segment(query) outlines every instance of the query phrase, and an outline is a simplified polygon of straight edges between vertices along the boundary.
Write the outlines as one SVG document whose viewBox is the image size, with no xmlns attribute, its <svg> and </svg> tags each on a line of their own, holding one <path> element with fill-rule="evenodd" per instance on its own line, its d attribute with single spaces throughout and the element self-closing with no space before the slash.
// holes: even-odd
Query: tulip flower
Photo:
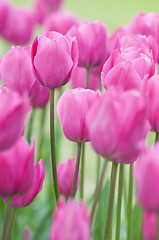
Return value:
<svg viewBox="0 0 159 240">
<path fill-rule="evenodd" d="M 10 7 L 11 7 L 9 3 L 9 2 L 2 0 L 0 2 L 0 35 L 2 31 L 3 32 L 4 27 L 5 27 L 9 12 L 10 12 Z"/>
<path fill-rule="evenodd" d="M 50 93 L 48 88 L 41 86 L 38 96 L 34 99 L 33 98 L 32 103 L 33 107 L 44 108 L 45 108 L 50 98 Z"/>
<path fill-rule="evenodd" d="M 50 240 L 55 240 L 53 239 L 60 240 L 90 240 L 90 228 L 88 212 L 86 207 L 84 203 L 82 202 L 78 205 L 74 200 L 70 200 L 66 203 L 65 203 L 61 200 L 59 200 L 56 211 L 55 212 L 53 218 L 52 224 L 50 230 Z M 61 225 L 62 227 L 62 232 L 61 229 Z"/>
<path fill-rule="evenodd" d="M 142 227 L 142 231 L 143 235 L 146 240 L 154 240 L 155 238 L 156 225 L 157 221 L 156 222 L 157 218 L 156 213 L 152 212 L 144 212 L 143 217 Z"/>
</svg>

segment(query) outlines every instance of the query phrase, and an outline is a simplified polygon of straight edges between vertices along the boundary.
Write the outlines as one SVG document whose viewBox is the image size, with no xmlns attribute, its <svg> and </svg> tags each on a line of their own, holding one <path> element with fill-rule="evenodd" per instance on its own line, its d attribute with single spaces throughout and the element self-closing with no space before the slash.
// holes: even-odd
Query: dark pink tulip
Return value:
<svg viewBox="0 0 159 240">
<path fill-rule="evenodd" d="M 159 91 L 159 75 L 156 75 L 152 77 L 146 82 L 146 86 L 145 91 L 147 96 L 148 114 L 148 119 L 150 123 L 152 130 L 159 132 L 159 113 L 158 115 L 159 109 L 159 99 L 158 95 Z"/>
<path fill-rule="evenodd" d="M 7 19 L 8 19 L 8 15 L 10 11 L 10 7 L 11 7 L 9 3 L 10 2 L 4 1 L 6 0 L 1 0 L 0 3 L 0 35 L 1 33 L 5 27 Z"/>
<path fill-rule="evenodd" d="M 0 120 L 0 151 L 2 151 L 12 146 L 18 138 L 18 137 L 22 135 L 22 133 L 24 126 L 24 122 L 26 118 L 27 114 L 31 108 L 31 107 L 27 99 L 23 99 L 18 93 L 9 91 L 4 85 L 0 85 L 0 113 L 1 111 Z"/>
<path fill-rule="evenodd" d="M 33 99 L 37 96 L 41 86 L 39 84 L 35 77 L 33 72 L 31 58 L 30 59 L 31 53 L 31 46 L 22 47 L 18 46 L 14 47 L 12 47 L 4 56 L 1 61 L 1 66 L 0 64 L 1 70 L 1 76 L 3 81 L 6 85 L 6 86 L 12 90 L 16 90 L 17 91 L 22 95 L 31 99 Z"/>
<path fill-rule="evenodd" d="M 11 196 L 24 194 L 30 187 L 32 183 L 33 177 L 33 173 L 34 151 L 34 145 L 32 148 L 25 139 L 21 138 L 19 138 L 15 144 L 10 148 L 4 151 L 0 152 L 0 167 L 1 171 L 0 178 L 0 194 L 2 197 L 6 197 Z"/>
<path fill-rule="evenodd" d="M 66 84 L 70 79 L 72 71 L 77 65 L 78 61 L 78 48 L 76 39 L 68 36 L 64 36 L 59 33 L 55 32 L 49 32 L 44 34 L 38 35 L 34 41 L 32 48 L 32 61 L 35 74 L 40 83 L 45 86 L 49 88 L 57 88 L 61 86 Z"/>
<path fill-rule="evenodd" d="M 72 74 L 71 81 L 72 87 L 75 88 L 81 87 L 84 88 L 86 87 L 86 70 L 85 68 L 77 67 L 76 67 L 73 72 Z M 98 75 L 94 72 L 93 73 L 93 69 L 92 67 L 90 72 L 89 79 L 89 89 L 96 90 L 100 88 L 100 79 Z"/>
<path fill-rule="evenodd" d="M 33 173 L 33 178 L 32 183 L 30 187 L 27 192 L 26 192 L 22 195 L 13 197 L 12 200 L 12 207 L 21 208 L 21 207 L 25 207 L 32 203 L 32 202 L 40 191 L 42 190 L 42 187 L 45 175 L 45 168 L 43 159 L 41 159 L 38 163 L 34 164 Z"/>
<path fill-rule="evenodd" d="M 113 161 L 121 163 L 132 163 L 136 160 L 140 153 L 143 149 L 146 135 L 147 131 L 146 110 L 146 106 L 145 99 L 136 91 L 130 91 L 122 92 L 117 89 L 110 89 L 99 98 L 93 105 L 87 115 L 87 125 L 89 134 L 89 138 L 93 147 L 96 152 L 104 157 L 109 157 Z"/>
<path fill-rule="evenodd" d="M 62 162 L 57 165 L 57 172 L 59 188 L 60 194 L 66 196 L 70 196 L 71 191 L 72 187 L 73 181 L 75 170 L 75 159 L 73 158 L 69 159 L 68 158 L 67 162 Z M 77 190 L 80 182 L 80 172 L 78 175 L 77 186 L 76 190 Z"/>
<path fill-rule="evenodd" d="M 97 66 L 102 64 L 106 58 L 106 53 L 107 49 L 106 45 L 107 41 L 107 30 L 104 24 L 98 21 L 90 23 L 92 22 L 82 23 L 78 25 L 80 26 L 73 26 L 68 33 L 68 34 L 72 36 L 76 36 L 78 44 L 79 52 L 79 63 L 78 61 L 79 66 L 84 67 L 92 67 Z"/>
<path fill-rule="evenodd" d="M 159 163 L 158 159 L 159 153 L 159 144 L 158 142 L 155 146 L 145 150 L 142 155 L 140 159 L 137 162 L 135 168 L 134 174 L 136 182 L 137 194 L 138 200 L 140 204 L 145 210 L 150 211 L 158 211 L 159 209 L 159 193 L 158 189 L 159 173 Z"/>
<path fill-rule="evenodd" d="M 56 211 L 55 211 L 50 231 L 50 240 L 90 240 L 90 225 L 89 220 L 88 211 L 83 201 L 81 201 L 79 205 L 75 202 L 76 201 L 72 199 L 65 203 L 61 200 L 59 200 Z M 62 230 L 61 232 L 61 228 L 62 226 Z"/>
<path fill-rule="evenodd" d="M 1 32 L 2 36 L 8 41 L 15 44 L 19 45 L 24 44 L 28 44 L 31 40 L 34 28 L 35 22 L 35 20 L 32 12 L 23 8 L 11 6 L 9 9 L 9 12 L 3 28 Z"/>
<path fill-rule="evenodd" d="M 157 223 L 156 218 L 156 214 L 153 212 L 144 212 L 143 217 L 142 227 L 142 231 L 143 235 L 146 240 L 153 240 L 155 239 L 156 225 Z"/>
<path fill-rule="evenodd" d="M 71 27 L 75 24 L 77 24 L 77 18 L 76 20 L 75 16 L 68 12 L 57 11 L 57 12 L 49 14 L 46 18 L 43 24 L 43 26 L 46 32 L 49 31 L 55 31 L 60 33 L 64 35 L 66 34 Z"/>
<path fill-rule="evenodd" d="M 33 107 L 44 108 L 45 108 L 45 107 L 47 104 L 50 98 L 50 93 L 49 89 L 43 86 L 41 86 L 40 90 L 38 95 L 32 102 Z"/>
<path fill-rule="evenodd" d="M 79 142 L 84 142 L 89 141 L 88 133 L 88 129 L 86 125 L 86 115 L 91 106 L 94 102 L 99 96 L 99 94 L 92 90 L 80 89 L 75 89 L 73 90 L 68 90 L 64 92 L 64 93 L 60 98 L 57 104 L 57 114 L 64 133 L 67 138 L 72 141 Z"/>
</svg>

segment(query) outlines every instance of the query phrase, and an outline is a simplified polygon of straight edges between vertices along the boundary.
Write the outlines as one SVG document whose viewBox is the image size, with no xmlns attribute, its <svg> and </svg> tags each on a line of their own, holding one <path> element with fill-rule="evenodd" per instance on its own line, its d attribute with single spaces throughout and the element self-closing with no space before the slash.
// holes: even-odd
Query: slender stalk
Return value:
<svg viewBox="0 0 159 240">
<path fill-rule="evenodd" d="M 4 220 L 3 230 L 2 235 L 2 240 L 6 240 L 6 236 L 8 228 L 8 226 L 10 221 L 11 207 L 12 198 L 10 197 L 7 198 L 6 210 Z"/>
<path fill-rule="evenodd" d="M 90 225 L 92 226 L 93 221 L 96 208 L 100 195 L 101 191 L 104 178 L 107 165 L 107 161 L 105 158 L 104 164 L 102 169 L 101 174 L 99 178 L 98 185 L 97 183 L 96 188 L 94 198 L 93 204 L 91 209 L 90 218 Z"/>
<path fill-rule="evenodd" d="M 159 133 L 157 131 L 156 133 L 155 142 L 159 141 Z"/>
<path fill-rule="evenodd" d="M 122 200 L 123 184 L 123 180 L 124 174 L 123 176 L 124 170 L 124 165 L 122 164 L 120 164 L 119 175 L 118 191 L 117 209 L 116 227 L 116 238 L 114 239 L 119 240 L 120 238 L 120 230 L 121 214 Z"/>
<path fill-rule="evenodd" d="M 155 237 L 154 240 L 158 240 L 159 238 L 159 212 L 157 212 L 156 221 L 155 233 Z"/>
<path fill-rule="evenodd" d="M 88 89 L 89 87 L 89 79 L 90 71 L 90 67 L 87 67 L 86 72 L 87 70 L 86 75 L 86 83 L 85 88 Z"/>
<path fill-rule="evenodd" d="M 132 173 L 133 169 L 133 165 L 132 163 L 129 167 L 129 184 L 128 195 L 127 210 L 127 240 L 130 240 L 131 236 L 131 222 L 132 218 L 131 220 L 132 212 L 132 208 L 133 192 L 133 178 Z"/>
<path fill-rule="evenodd" d="M 55 137 L 54 120 L 54 89 L 50 89 L 50 130 L 51 146 L 51 150 L 52 166 L 52 172 L 54 188 L 56 201 L 58 200 L 60 194 L 59 193 L 59 189 L 57 175 L 56 160 L 55 143 Z"/>
<path fill-rule="evenodd" d="M 81 164 L 81 172 L 80 187 L 80 198 L 83 199 L 84 197 L 84 179 L 85 165 L 85 143 L 82 143 L 82 149 Z"/>
<path fill-rule="evenodd" d="M 78 177 L 80 163 L 80 159 L 81 151 L 82 143 L 77 143 L 77 153 L 76 164 L 74 176 L 73 183 L 71 191 L 70 197 L 74 198 L 76 193 L 76 189 Z"/>
<path fill-rule="evenodd" d="M 104 239 L 106 240 L 111 239 L 108 237 L 110 237 L 112 230 L 112 226 L 113 210 L 114 201 L 115 185 L 116 181 L 117 169 L 118 164 L 114 162 L 112 162 L 111 178 L 110 183 L 110 189 L 109 196 L 108 209 L 106 225 Z"/>
<path fill-rule="evenodd" d="M 31 139 L 33 126 L 33 122 L 35 114 L 35 108 L 33 108 L 30 116 L 28 128 L 27 136 L 27 140 L 30 144 L 31 143 Z"/>
<path fill-rule="evenodd" d="M 14 223 L 15 217 L 16 209 L 15 207 L 12 211 L 10 222 L 8 229 L 8 232 L 6 236 L 6 240 L 10 240 L 12 235 L 12 231 Z"/>
<path fill-rule="evenodd" d="M 97 162 L 96 160 L 97 164 L 96 169 L 96 175 L 97 173 L 96 178 L 97 176 L 96 182 L 96 186 L 98 183 L 99 178 L 101 163 L 100 159 L 101 160 L 100 154 L 99 156 L 97 153 Z"/>
</svg>

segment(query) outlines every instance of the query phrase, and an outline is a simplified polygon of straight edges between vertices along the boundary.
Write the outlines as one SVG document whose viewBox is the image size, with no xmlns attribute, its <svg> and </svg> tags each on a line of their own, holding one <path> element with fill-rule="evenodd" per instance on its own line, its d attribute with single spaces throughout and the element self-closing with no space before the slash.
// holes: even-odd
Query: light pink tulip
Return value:
<svg viewBox="0 0 159 240">
<path fill-rule="evenodd" d="M 68 12 L 57 11 L 57 12 L 49 14 L 45 19 L 43 26 L 46 32 L 49 31 L 55 31 L 60 33 L 64 35 L 68 32 L 68 31 L 73 25 L 77 24 L 77 20 L 75 16 Z"/>
<path fill-rule="evenodd" d="M 32 202 L 40 191 L 42 190 L 42 187 L 45 175 L 45 168 L 43 159 L 41 159 L 38 163 L 34 164 L 33 173 L 33 178 L 32 183 L 30 187 L 27 192 L 26 192 L 22 195 L 13 197 L 12 200 L 12 207 L 20 208 L 25 207 L 32 203 Z"/>
<path fill-rule="evenodd" d="M 72 75 L 71 79 L 71 83 L 73 88 L 80 88 L 78 87 L 86 88 L 86 69 L 81 67 L 76 67 L 73 72 Z M 96 90 L 100 88 L 100 80 L 99 76 L 95 73 L 95 69 L 94 72 L 92 67 L 90 72 L 89 79 L 89 89 Z"/>
<path fill-rule="evenodd" d="M 80 202 L 80 204 L 77 204 L 74 199 L 73 201 L 72 199 L 65 203 L 61 200 L 59 200 L 56 211 L 55 211 L 50 231 L 50 240 L 90 240 L 90 226 L 88 212 L 84 202 Z"/>
<path fill-rule="evenodd" d="M 153 147 L 149 148 L 144 151 L 141 157 L 137 162 L 135 167 L 134 176 L 135 176 L 137 193 L 138 200 L 141 205 L 145 210 L 150 211 L 158 211 L 159 209 L 159 193 L 158 189 L 159 173 L 159 163 L 158 159 L 159 153 L 159 143 L 158 143 Z"/>
<path fill-rule="evenodd" d="M 73 90 L 69 90 L 65 91 L 63 95 L 60 98 L 57 104 L 57 114 L 64 133 L 67 138 L 72 141 L 79 142 L 84 142 L 89 141 L 88 134 L 88 129 L 86 125 L 86 115 L 91 106 L 94 102 L 99 96 L 99 94 L 92 90 L 80 89 L 75 89 Z"/>
<path fill-rule="evenodd" d="M 75 159 L 73 158 L 69 159 L 68 158 L 67 162 L 62 162 L 57 165 L 57 172 L 59 188 L 60 194 L 66 196 L 70 196 L 71 191 L 72 187 L 73 181 L 75 170 Z M 79 171 L 78 177 L 76 191 L 77 191 L 80 181 L 80 173 Z"/>
<path fill-rule="evenodd" d="M 106 58 L 106 53 L 107 49 L 106 45 L 107 41 L 107 30 L 104 24 L 98 21 L 90 23 L 92 22 L 82 23 L 78 25 L 80 26 L 74 26 L 69 30 L 68 34 L 72 36 L 76 36 L 78 44 L 79 52 L 79 63 L 78 61 L 79 66 L 84 67 L 92 67 L 97 66 L 102 64 Z"/>
<path fill-rule="evenodd" d="M 155 239 L 156 225 L 157 221 L 156 220 L 156 214 L 152 212 L 144 212 L 143 217 L 142 227 L 142 231 L 143 235 L 146 240 L 153 240 Z"/>
<path fill-rule="evenodd" d="M 146 106 L 145 99 L 136 91 L 130 91 L 122 92 L 117 89 L 110 89 L 99 98 L 93 105 L 88 112 L 87 117 L 87 125 L 89 134 L 89 138 L 91 142 L 92 146 L 96 152 L 104 157 L 109 157 L 113 161 L 121 163 L 133 163 L 138 157 L 144 146 L 145 139 L 147 132 L 146 110 Z"/>
<path fill-rule="evenodd" d="M 70 79 L 72 71 L 77 65 L 78 61 L 78 48 L 76 39 L 68 36 L 64 36 L 59 33 L 55 32 L 49 32 L 44 34 L 38 35 L 34 41 L 32 48 L 32 61 L 35 74 L 40 83 L 45 86 L 49 88 L 57 88 L 61 86 L 66 84 Z"/>
<path fill-rule="evenodd" d="M 1 76 L 3 81 L 6 85 L 6 86 L 12 90 L 16 90 L 17 91 L 22 95 L 31 99 L 34 99 L 38 94 L 40 90 L 40 85 L 36 79 L 33 72 L 32 68 L 31 55 L 31 47 L 29 46 L 24 47 L 16 46 L 17 47 L 13 47 L 5 54 L 6 55 L 2 58 L 0 67 L 1 69 Z"/>
<path fill-rule="evenodd" d="M 0 195 L 3 197 L 18 195 L 24 194 L 30 187 L 32 183 L 33 177 L 33 173 L 34 151 L 34 145 L 32 148 L 25 139 L 21 138 L 19 138 L 15 144 L 10 148 L 4 151 L 0 152 L 0 167 L 1 171 L 0 178 Z"/>
<path fill-rule="evenodd" d="M 30 110 L 31 108 L 30 104 L 27 99 L 22 98 L 18 93 L 10 91 L 4 85 L 0 85 L 0 113 L 1 111 L 0 120 L 0 151 L 2 151 L 12 146 L 18 138 L 18 137 L 22 135 L 23 127 L 24 129 L 24 124 L 27 114 Z"/>
<path fill-rule="evenodd" d="M 49 89 L 43 86 L 41 86 L 40 90 L 38 95 L 32 102 L 33 107 L 44 108 L 45 108 L 50 98 L 50 93 Z"/>
</svg>

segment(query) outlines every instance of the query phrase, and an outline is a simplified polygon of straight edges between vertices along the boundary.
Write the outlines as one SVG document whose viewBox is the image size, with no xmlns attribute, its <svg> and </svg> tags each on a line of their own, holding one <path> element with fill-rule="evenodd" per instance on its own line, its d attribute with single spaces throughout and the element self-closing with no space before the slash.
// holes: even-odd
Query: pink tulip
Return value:
<svg viewBox="0 0 159 240">
<path fill-rule="evenodd" d="M 84 88 L 86 87 L 86 70 L 85 68 L 77 67 L 76 67 L 73 72 L 72 74 L 71 81 L 72 87 L 75 88 L 81 87 Z M 98 75 L 93 72 L 93 68 L 92 67 L 90 72 L 89 79 L 89 89 L 96 90 L 100 88 L 100 80 Z"/>
<path fill-rule="evenodd" d="M 117 89 L 110 89 L 99 98 L 93 105 L 87 115 L 87 125 L 89 134 L 89 138 L 91 142 L 92 146 L 96 152 L 104 157 L 109 157 L 113 161 L 121 163 L 133 163 L 137 158 L 144 147 L 145 138 L 147 133 L 146 108 L 145 100 L 137 91 L 133 91 L 121 92 Z"/>
<path fill-rule="evenodd" d="M 57 172 L 59 188 L 60 194 L 66 196 L 70 196 L 71 191 L 72 187 L 73 181 L 75 170 L 75 159 L 73 158 L 69 159 L 68 158 L 67 162 L 62 162 L 57 165 Z M 77 186 L 76 191 L 77 191 L 80 181 L 80 172 L 78 175 Z"/>
<path fill-rule="evenodd" d="M 28 113 L 30 109 L 30 105 L 27 99 L 23 99 L 18 93 L 9 91 L 4 85 L 0 85 L 0 113 L 1 111 L 0 120 L 0 151 L 2 151 L 12 146 L 18 138 L 18 137 L 22 135 L 23 127 L 24 129 L 24 122 Z"/>
<path fill-rule="evenodd" d="M 23 8 L 18 7 L 10 6 L 9 11 L 5 20 L 5 22 L 2 30 L 1 31 L 2 36 L 8 41 L 12 43 L 20 45 L 23 44 L 28 44 L 30 41 L 31 40 L 34 28 L 35 22 L 32 12 Z"/>
<path fill-rule="evenodd" d="M 71 13 L 67 12 L 57 11 L 57 12 L 49 14 L 45 19 L 44 23 L 43 24 L 44 28 L 46 32 L 49 31 L 55 31 L 60 33 L 64 35 L 66 34 L 71 27 L 75 24 L 77 24 L 77 19 Z"/>
<path fill-rule="evenodd" d="M 49 89 L 43 86 L 41 86 L 40 91 L 38 95 L 32 102 L 33 107 L 44 108 L 45 108 L 50 98 L 50 94 Z"/>
<path fill-rule="evenodd" d="M 5 27 L 9 12 L 10 12 L 10 7 L 11 7 L 9 3 L 10 2 L 4 1 L 6 0 L 1 0 L 0 3 L 0 35 L 1 33 Z"/>
<path fill-rule="evenodd" d="M 17 91 L 22 95 L 27 97 L 31 99 L 33 99 L 37 96 L 39 91 L 40 91 L 40 86 L 35 77 L 32 68 L 32 64 L 30 56 L 31 56 L 31 47 L 29 46 L 23 47 L 17 46 L 11 48 L 2 59 L 0 67 L 1 67 L 1 76 L 3 81 L 7 86 L 9 88 Z"/>
<path fill-rule="evenodd" d="M 156 223 L 157 223 L 156 218 L 156 214 L 152 212 L 144 212 L 143 219 L 142 227 L 142 231 L 143 235 L 146 240 L 153 240 L 155 239 Z"/>
<path fill-rule="evenodd" d="M 61 200 L 59 200 L 56 211 L 55 211 L 50 231 L 50 240 L 90 240 L 90 228 L 88 212 L 86 207 L 84 203 L 80 201 L 80 204 L 78 204 L 72 199 L 65 203 Z"/>
<path fill-rule="evenodd" d="M 59 33 L 55 32 L 49 32 L 44 34 L 38 35 L 34 41 L 32 48 L 32 61 L 34 70 L 37 77 L 41 84 L 49 88 L 57 88 L 61 86 L 66 84 L 70 79 L 72 71 L 77 65 L 78 59 L 78 48 L 76 39 L 68 36 L 64 36 Z"/>
<path fill-rule="evenodd" d="M 23 194 L 19 196 L 16 196 L 12 198 L 12 207 L 20 208 L 25 207 L 32 203 L 32 202 L 40 191 L 42 190 L 42 187 L 45 175 L 45 171 L 44 162 L 42 158 L 38 163 L 34 164 L 33 173 L 33 178 L 32 183 L 29 189 Z"/>
<path fill-rule="evenodd" d="M 106 57 L 106 53 L 107 47 L 106 49 L 107 35 L 107 30 L 104 24 L 98 21 L 95 22 L 91 23 L 88 23 L 90 22 L 80 24 L 79 26 L 73 26 L 68 33 L 68 34 L 72 36 L 76 36 L 78 44 L 79 52 L 79 66 L 84 67 L 92 67 L 100 65 L 103 63 Z"/>
<path fill-rule="evenodd" d="M 145 210 L 150 211 L 158 211 L 159 209 L 159 193 L 158 189 L 159 173 L 159 163 L 158 159 L 159 151 L 159 143 L 158 143 L 153 147 L 149 148 L 144 151 L 141 157 L 137 162 L 135 168 L 134 174 L 136 182 L 137 194 L 138 200 L 141 205 Z"/>
<path fill-rule="evenodd" d="M 148 119 L 150 123 L 152 130 L 159 132 L 159 114 L 158 116 L 159 109 L 159 100 L 158 96 L 159 86 L 159 75 L 156 75 L 152 77 L 146 82 L 146 86 L 145 91 L 147 96 L 148 112 Z"/>
<path fill-rule="evenodd" d="M 31 147 L 30 146 L 26 140 L 22 138 L 19 138 L 15 144 L 7 150 L 0 152 L 0 167 L 1 171 L 0 178 L 0 194 L 2 197 L 6 197 L 11 196 L 25 194 L 30 187 L 32 183 L 33 177 L 33 173 L 34 151 L 34 147 L 35 146 Z"/>
<path fill-rule="evenodd" d="M 94 102 L 99 96 L 99 94 L 92 90 L 80 89 L 75 89 L 73 90 L 68 90 L 64 92 L 64 93 L 60 98 L 57 104 L 57 114 L 64 133 L 67 138 L 71 141 L 80 142 L 84 142 L 89 141 L 88 134 L 88 129 L 86 125 L 86 115 L 91 106 Z"/>
</svg>

